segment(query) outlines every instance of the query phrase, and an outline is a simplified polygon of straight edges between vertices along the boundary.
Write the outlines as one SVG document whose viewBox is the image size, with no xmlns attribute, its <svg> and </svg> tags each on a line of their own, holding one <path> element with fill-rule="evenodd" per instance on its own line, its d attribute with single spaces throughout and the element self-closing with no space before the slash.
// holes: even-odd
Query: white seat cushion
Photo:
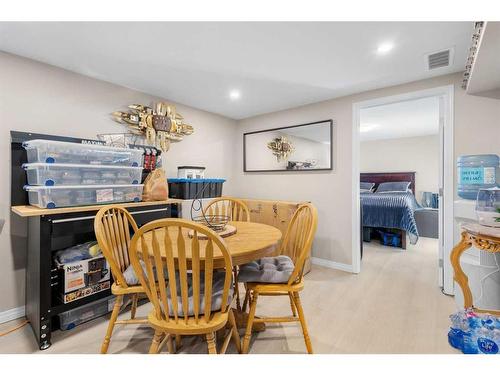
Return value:
<svg viewBox="0 0 500 375">
<path fill-rule="evenodd" d="M 243 282 L 274 283 L 286 283 L 294 270 L 294 262 L 287 256 L 281 255 L 274 257 L 265 257 L 255 261 L 240 266 L 240 270 L 238 276 L 238 281 Z"/>
</svg>

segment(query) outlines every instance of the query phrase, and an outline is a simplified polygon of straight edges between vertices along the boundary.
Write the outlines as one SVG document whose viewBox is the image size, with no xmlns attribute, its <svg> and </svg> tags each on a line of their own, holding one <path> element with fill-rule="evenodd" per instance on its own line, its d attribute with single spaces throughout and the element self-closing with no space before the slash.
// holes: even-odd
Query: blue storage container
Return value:
<svg viewBox="0 0 500 375">
<path fill-rule="evenodd" d="M 401 245 L 401 234 L 397 233 L 393 233 L 384 231 L 379 231 L 380 236 L 381 240 L 381 244 L 385 246 L 400 247 Z"/>
<path fill-rule="evenodd" d="M 457 190 L 458 196 L 459 196 L 465 199 L 476 199 L 479 189 L 491 188 L 496 186 L 496 177 L 498 170 L 500 159 L 498 155 L 490 154 L 486 154 L 484 155 L 468 155 L 460 156 L 457 160 L 458 192 Z"/>
<path fill-rule="evenodd" d="M 222 196 L 222 186 L 226 179 L 197 179 L 175 178 L 168 178 L 169 193 L 169 197 L 177 199 L 214 198 Z"/>
</svg>

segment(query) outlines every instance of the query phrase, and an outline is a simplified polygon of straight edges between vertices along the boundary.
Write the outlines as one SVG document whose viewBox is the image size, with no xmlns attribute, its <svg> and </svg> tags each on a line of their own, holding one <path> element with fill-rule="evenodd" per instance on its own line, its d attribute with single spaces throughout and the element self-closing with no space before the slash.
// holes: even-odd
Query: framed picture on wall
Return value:
<svg viewBox="0 0 500 375">
<path fill-rule="evenodd" d="M 322 121 L 245 133 L 243 135 L 243 152 L 244 172 L 295 171 L 307 171 L 332 170 L 333 162 L 333 122 L 331 119 Z"/>
</svg>

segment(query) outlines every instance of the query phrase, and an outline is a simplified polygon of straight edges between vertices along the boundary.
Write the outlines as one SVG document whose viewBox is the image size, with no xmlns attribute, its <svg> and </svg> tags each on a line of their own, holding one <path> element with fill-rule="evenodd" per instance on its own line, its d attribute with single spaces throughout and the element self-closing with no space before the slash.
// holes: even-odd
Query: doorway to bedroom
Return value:
<svg viewBox="0 0 500 375">
<path fill-rule="evenodd" d="M 453 164 L 451 120 L 452 89 L 445 87 L 354 104 L 353 157 L 356 170 L 353 177 L 359 185 L 356 200 L 358 213 L 359 251 L 359 272 L 364 265 L 387 267 L 404 267 L 408 273 L 421 273 L 423 282 L 431 282 L 448 292 L 450 281 L 446 279 L 451 270 L 446 263 L 448 258 L 446 247 L 453 233 L 453 213 L 445 211 L 451 197 L 451 210 L 453 202 L 453 169 L 448 177 Z"/>
</svg>

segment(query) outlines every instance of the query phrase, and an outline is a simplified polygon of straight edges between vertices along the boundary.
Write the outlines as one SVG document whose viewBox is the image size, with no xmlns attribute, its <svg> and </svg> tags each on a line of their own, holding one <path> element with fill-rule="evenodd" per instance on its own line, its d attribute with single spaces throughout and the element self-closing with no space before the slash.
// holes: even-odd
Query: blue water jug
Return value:
<svg viewBox="0 0 500 375">
<path fill-rule="evenodd" d="M 457 160 L 458 192 L 458 196 L 465 199 L 476 199 L 479 189 L 489 188 L 497 186 L 496 183 L 496 177 L 500 160 L 499 155 L 489 154 L 484 155 L 468 155 L 460 156 Z"/>
</svg>

